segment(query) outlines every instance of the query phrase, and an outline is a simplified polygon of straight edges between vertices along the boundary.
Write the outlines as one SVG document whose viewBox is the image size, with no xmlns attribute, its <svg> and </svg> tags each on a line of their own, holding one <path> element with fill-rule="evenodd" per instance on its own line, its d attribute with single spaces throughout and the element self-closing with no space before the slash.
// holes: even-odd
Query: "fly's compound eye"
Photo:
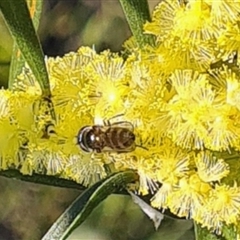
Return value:
<svg viewBox="0 0 240 240">
<path fill-rule="evenodd" d="M 90 126 L 86 126 L 81 129 L 80 130 L 78 136 L 78 144 L 83 151 L 87 152 L 91 152 L 93 150 L 91 144 L 91 136 L 93 133 L 93 131 L 91 127 Z"/>
</svg>

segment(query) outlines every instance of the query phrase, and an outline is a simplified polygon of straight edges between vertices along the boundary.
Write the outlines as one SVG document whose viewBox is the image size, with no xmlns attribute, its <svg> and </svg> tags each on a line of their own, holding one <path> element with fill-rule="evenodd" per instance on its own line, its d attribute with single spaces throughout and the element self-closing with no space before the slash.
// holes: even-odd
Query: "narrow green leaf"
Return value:
<svg viewBox="0 0 240 240">
<path fill-rule="evenodd" d="M 13 45 L 11 64 L 10 67 L 9 76 L 9 80 L 8 85 L 9 89 L 11 89 L 15 80 L 17 77 L 22 71 L 22 69 L 25 63 L 25 60 L 18 47 L 15 41 Z M 26 0 L 27 2 L 30 14 L 35 30 L 37 30 L 39 25 L 41 13 L 42 9 L 43 1 L 33 0 Z"/>
<path fill-rule="evenodd" d="M 0 86 L 6 88 L 7 88 L 7 83 L 6 79 L 8 78 L 9 73 L 9 69 L 10 63 L 8 62 L 0 62 Z"/>
<path fill-rule="evenodd" d="M 51 95 L 50 92 L 50 88 L 48 76 L 44 60 L 43 52 L 34 28 L 28 8 L 25 0 L 8 0 L 4 1 L 0 0 L 0 8 L 9 28 L 11 33 L 21 52 L 24 58 L 28 64 L 40 85 L 42 90 L 42 95 L 47 98 Z"/>
<path fill-rule="evenodd" d="M 73 230 L 81 224 L 90 214 L 98 204 L 115 191 L 125 187 L 127 183 L 133 182 L 137 180 L 137 176 L 135 172 L 131 171 L 122 172 L 116 173 L 112 175 L 107 178 L 100 181 L 89 188 L 82 193 L 56 221 L 44 236 L 41 240 L 62 240 L 67 238 Z"/>
<path fill-rule="evenodd" d="M 22 71 L 22 69 L 25 63 L 25 60 L 22 55 L 16 43 L 14 41 L 12 52 L 12 56 L 11 60 L 9 73 L 8 88 L 11 89 L 12 89 L 14 83 L 16 78 Z"/>
<path fill-rule="evenodd" d="M 143 25 L 147 22 L 145 21 L 150 21 L 150 14 L 149 10 L 148 1 L 146 0 L 119 0 L 121 4 L 126 17 L 130 28 L 134 37 L 135 37 L 136 41 L 141 48 L 147 44 L 153 45 L 154 40 L 153 36 L 149 35 L 143 33 Z"/>
<path fill-rule="evenodd" d="M 82 191 L 86 189 L 84 186 L 71 180 L 65 179 L 58 176 L 43 175 L 43 174 L 32 173 L 31 175 L 26 175 L 21 173 L 19 170 L 15 169 L 10 169 L 6 170 L 2 170 L 0 171 L 0 175 L 1 177 L 12 178 L 16 180 L 19 180 L 34 183 L 38 184 L 42 184 L 50 186 L 54 186 L 58 187 L 69 188 L 77 189 Z"/>
</svg>

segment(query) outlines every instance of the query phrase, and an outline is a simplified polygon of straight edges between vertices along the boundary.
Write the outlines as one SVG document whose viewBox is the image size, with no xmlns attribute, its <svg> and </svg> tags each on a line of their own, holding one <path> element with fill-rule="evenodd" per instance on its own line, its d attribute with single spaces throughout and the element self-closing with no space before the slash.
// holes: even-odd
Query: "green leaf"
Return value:
<svg viewBox="0 0 240 240">
<path fill-rule="evenodd" d="M 125 188 L 126 184 L 133 182 L 137 180 L 137 176 L 135 172 L 129 170 L 124 172 L 115 173 L 107 178 L 100 181 L 95 184 L 86 190 L 78 197 L 76 199 L 69 207 L 57 220 L 43 237 L 42 240 L 59 240 L 66 239 L 74 229 L 78 227 L 90 214 L 98 204 L 115 191 L 121 188 Z"/>
<path fill-rule="evenodd" d="M 7 88 L 7 84 L 6 79 L 8 78 L 9 72 L 9 66 L 10 66 L 9 62 L 3 63 L 5 62 L 0 62 L 0 86 L 6 88 Z"/>
<path fill-rule="evenodd" d="M 77 189 L 82 191 L 86 189 L 84 186 L 71 180 L 65 179 L 58 176 L 42 175 L 44 174 L 31 173 L 33 174 L 29 175 L 22 174 L 19 170 L 15 169 L 9 169 L 7 170 L 2 170 L 0 171 L 0 175 L 1 177 L 12 178 L 18 180 L 34 183 L 38 184 L 42 184 L 50 186 L 54 186 L 66 188 L 70 188 Z"/>
<path fill-rule="evenodd" d="M 34 28 L 28 8 L 25 0 L 5 0 L 0 2 L 0 8 L 7 24 L 14 39 L 24 58 L 28 64 L 36 78 L 39 83 L 42 90 L 42 95 L 47 98 L 51 95 L 50 92 L 50 86 L 46 67 L 45 65 L 43 52 Z M 11 79 L 13 76 L 11 72 Z"/>
<path fill-rule="evenodd" d="M 22 71 L 22 69 L 25 64 L 25 60 L 18 47 L 15 41 L 14 43 L 12 52 L 12 56 L 9 74 L 9 80 L 8 85 L 9 89 L 11 89 L 15 80 L 17 77 Z M 28 6 L 30 13 L 30 14 L 35 30 L 37 30 L 39 25 L 43 1 L 31 0 L 27 0 Z"/>
<path fill-rule="evenodd" d="M 229 226 L 224 225 L 222 230 L 222 234 L 226 240 L 229 240 L 238 239 L 237 235 L 238 235 L 236 228 L 233 224 L 231 225 L 227 225 Z"/>
<path fill-rule="evenodd" d="M 143 33 L 143 25 L 148 21 L 150 21 L 150 14 L 149 10 L 148 1 L 146 0 L 119 0 L 121 4 L 126 17 L 130 28 L 134 37 L 140 48 L 144 47 L 147 44 L 153 45 L 154 41 L 152 40 L 154 40 L 153 36 L 149 35 Z"/>
<path fill-rule="evenodd" d="M 217 235 L 211 232 L 205 227 L 201 227 L 201 225 L 194 222 L 195 238 L 197 240 L 224 240 L 226 239 L 219 235 Z"/>
</svg>

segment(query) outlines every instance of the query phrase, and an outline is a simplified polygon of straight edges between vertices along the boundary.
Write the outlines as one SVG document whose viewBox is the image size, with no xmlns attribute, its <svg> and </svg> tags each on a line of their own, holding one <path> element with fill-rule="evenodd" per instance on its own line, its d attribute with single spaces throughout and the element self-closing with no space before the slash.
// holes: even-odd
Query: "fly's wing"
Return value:
<svg viewBox="0 0 240 240">
<path fill-rule="evenodd" d="M 134 127 L 132 123 L 127 121 L 121 121 L 113 123 L 112 123 L 108 126 L 111 127 L 116 127 L 123 128 L 127 129 L 132 132 L 134 131 Z"/>
<path fill-rule="evenodd" d="M 102 149 L 102 152 L 109 153 L 126 153 L 134 151 L 136 147 L 135 143 L 133 143 L 130 147 L 122 149 L 118 148 L 111 148 L 107 146 Z"/>
<path fill-rule="evenodd" d="M 124 149 L 119 149 L 115 152 L 120 153 L 125 153 L 134 151 L 136 147 L 135 143 L 132 144 L 132 145 Z"/>
</svg>

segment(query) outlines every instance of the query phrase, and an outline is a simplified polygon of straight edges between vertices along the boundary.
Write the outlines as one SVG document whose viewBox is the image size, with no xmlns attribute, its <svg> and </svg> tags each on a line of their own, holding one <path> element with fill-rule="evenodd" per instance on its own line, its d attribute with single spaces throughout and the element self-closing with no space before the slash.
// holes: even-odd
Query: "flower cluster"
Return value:
<svg viewBox="0 0 240 240">
<path fill-rule="evenodd" d="M 126 169 L 133 169 L 139 173 L 139 194 L 153 194 L 152 205 L 157 208 L 168 209 L 179 217 L 191 218 L 212 230 L 221 232 L 223 225 L 237 225 L 240 218 L 240 190 L 237 170 L 239 165 L 240 135 L 240 75 L 239 60 L 240 0 L 190 0 L 186 1 L 172 0 L 164 0 L 159 3 L 153 14 L 152 21 L 145 24 L 144 33 L 153 35 L 156 41 L 154 46 L 145 46 L 142 50 L 126 43 L 127 51 L 131 53 L 125 61 L 120 55 L 105 51 L 99 54 L 93 49 L 83 47 L 62 57 L 45 59 L 51 84 L 52 98 L 56 120 L 52 119 L 47 103 L 41 99 L 41 89 L 27 66 L 16 80 L 13 92 L 1 89 L 0 112 L 0 143 L 1 169 L 16 167 L 25 174 L 35 172 L 56 175 L 74 180 L 87 186 L 106 176 L 110 171 L 120 171 Z M 115 121 L 131 122 L 134 127 L 136 150 L 124 153 L 118 153 L 114 150 L 100 153 L 85 153 L 76 142 L 80 129 L 87 125 L 101 124 L 112 117 Z"/>
</svg>

